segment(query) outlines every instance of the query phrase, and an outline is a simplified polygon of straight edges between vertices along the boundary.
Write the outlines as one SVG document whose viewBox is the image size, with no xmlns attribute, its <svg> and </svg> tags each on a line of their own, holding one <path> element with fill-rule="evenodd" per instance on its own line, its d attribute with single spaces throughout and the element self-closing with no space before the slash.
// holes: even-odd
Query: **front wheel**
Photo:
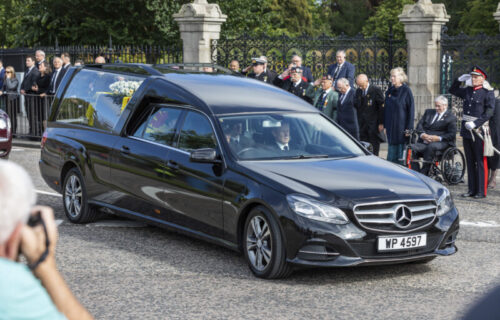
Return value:
<svg viewBox="0 0 500 320">
<path fill-rule="evenodd" d="M 72 223 L 86 223 L 95 221 L 98 217 L 98 211 L 87 203 L 87 193 L 84 181 L 78 169 L 73 167 L 65 176 L 63 187 L 63 204 L 66 216 Z"/>
<path fill-rule="evenodd" d="M 243 238 L 243 249 L 246 260 L 251 270 L 256 277 L 269 279 L 282 278 L 287 277 L 292 271 L 291 267 L 286 261 L 286 255 L 283 238 L 278 224 L 272 214 L 264 206 L 258 206 L 251 211 L 246 220 Z"/>
</svg>

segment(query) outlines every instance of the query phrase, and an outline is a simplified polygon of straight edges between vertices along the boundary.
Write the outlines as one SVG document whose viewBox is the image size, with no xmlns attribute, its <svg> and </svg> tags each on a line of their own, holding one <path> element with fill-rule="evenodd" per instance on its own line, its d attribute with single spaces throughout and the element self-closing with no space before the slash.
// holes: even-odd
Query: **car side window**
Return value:
<svg viewBox="0 0 500 320">
<path fill-rule="evenodd" d="M 182 112 L 182 109 L 172 108 L 158 108 L 151 113 L 149 117 L 145 117 L 144 121 L 140 124 L 132 135 L 136 137 L 166 145 L 171 145 L 175 134 L 175 130 L 177 122 Z"/>
<path fill-rule="evenodd" d="M 190 151 L 202 148 L 216 148 L 216 139 L 210 121 L 202 114 L 197 112 L 189 111 L 186 116 L 180 133 L 179 148 L 183 150 Z"/>
<path fill-rule="evenodd" d="M 72 79 L 63 97 L 57 114 L 56 121 L 84 125 L 110 131 L 115 126 L 123 110 L 134 93 L 143 82 L 144 78 L 130 75 L 124 75 L 84 69 L 79 71 Z"/>
</svg>

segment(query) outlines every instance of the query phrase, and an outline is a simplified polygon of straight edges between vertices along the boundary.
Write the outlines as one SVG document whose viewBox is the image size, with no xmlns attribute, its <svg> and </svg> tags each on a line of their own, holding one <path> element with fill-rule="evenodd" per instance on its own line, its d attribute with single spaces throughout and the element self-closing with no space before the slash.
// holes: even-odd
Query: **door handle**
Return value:
<svg viewBox="0 0 500 320">
<path fill-rule="evenodd" d="M 179 167 L 179 166 L 177 162 L 173 160 L 169 160 L 167 164 L 167 166 L 173 169 L 177 170 Z"/>
<path fill-rule="evenodd" d="M 125 154 L 130 154 L 130 149 L 129 147 L 124 145 L 124 146 L 121 147 L 120 152 L 120 153 Z"/>
</svg>

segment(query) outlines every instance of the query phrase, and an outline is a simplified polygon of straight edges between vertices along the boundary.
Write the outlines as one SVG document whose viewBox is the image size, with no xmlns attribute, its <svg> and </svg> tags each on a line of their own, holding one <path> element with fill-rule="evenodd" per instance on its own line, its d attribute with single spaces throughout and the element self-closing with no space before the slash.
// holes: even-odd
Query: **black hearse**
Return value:
<svg viewBox="0 0 500 320">
<path fill-rule="evenodd" d="M 455 241 L 459 226 L 458 214 L 448 190 L 437 182 L 406 168 L 388 162 L 373 155 L 332 121 L 303 100 L 273 86 L 251 79 L 221 73 L 214 67 L 125 65 L 94 65 L 71 69 L 66 75 L 54 101 L 42 141 L 40 168 L 45 181 L 62 195 L 67 218 L 73 223 L 85 223 L 96 219 L 102 211 L 141 220 L 223 245 L 243 253 L 252 272 L 258 277 L 269 278 L 285 277 L 296 266 L 349 266 L 411 262 L 427 262 L 439 255 L 449 255 L 456 252 Z"/>
</svg>

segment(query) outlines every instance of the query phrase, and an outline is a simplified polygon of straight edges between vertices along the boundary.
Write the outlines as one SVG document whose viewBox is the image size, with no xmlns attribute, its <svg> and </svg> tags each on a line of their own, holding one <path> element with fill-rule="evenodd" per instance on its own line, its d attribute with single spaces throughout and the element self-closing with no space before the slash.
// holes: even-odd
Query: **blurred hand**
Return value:
<svg viewBox="0 0 500 320">
<path fill-rule="evenodd" d="M 385 129 L 384 128 L 383 124 L 379 124 L 378 127 L 378 131 L 381 132 L 383 132 L 381 131 Z"/>
<path fill-rule="evenodd" d="M 20 90 L 21 95 L 22 94 L 25 94 L 25 90 Z"/>
<path fill-rule="evenodd" d="M 30 264 L 34 263 L 38 260 L 45 250 L 45 235 L 42 224 L 34 227 L 24 225 L 21 232 L 21 252 L 27 259 Z M 53 211 L 50 207 L 42 206 L 35 206 L 32 210 L 32 214 L 39 212 L 41 213 L 41 217 L 45 224 L 50 243 L 49 254 L 45 260 L 55 264 L 55 249 L 58 236 L 57 227 L 55 223 Z"/>
<path fill-rule="evenodd" d="M 318 79 L 314 81 L 313 85 L 316 86 L 320 85 L 321 81 L 321 79 Z"/>
<path fill-rule="evenodd" d="M 33 85 L 32 88 L 33 91 L 38 91 L 38 86 L 37 85 Z"/>
<path fill-rule="evenodd" d="M 46 93 L 42 93 L 41 95 L 40 93 L 40 97 L 45 97 L 46 95 Z"/>
</svg>

